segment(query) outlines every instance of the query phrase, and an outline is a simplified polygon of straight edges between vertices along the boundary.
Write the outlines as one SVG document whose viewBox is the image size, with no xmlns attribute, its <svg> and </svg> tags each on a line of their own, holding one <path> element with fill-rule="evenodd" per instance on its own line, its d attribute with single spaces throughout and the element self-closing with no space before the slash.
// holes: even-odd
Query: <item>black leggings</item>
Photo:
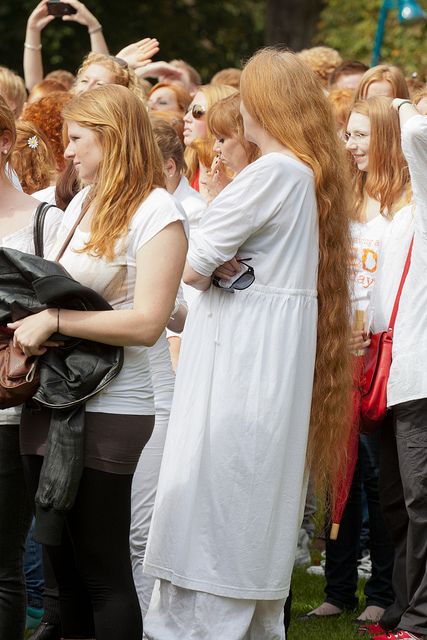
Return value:
<svg viewBox="0 0 427 640">
<path fill-rule="evenodd" d="M 67 516 L 61 545 L 46 548 L 59 588 L 62 630 L 64 638 L 95 638 L 99 640 L 142 640 L 142 619 L 138 600 L 133 580 L 129 547 L 130 507 L 132 475 L 113 474 L 85 468 L 81 480 L 74 506 Z M 25 455 L 23 459 L 33 498 L 36 492 L 43 458 L 35 455 Z"/>
</svg>

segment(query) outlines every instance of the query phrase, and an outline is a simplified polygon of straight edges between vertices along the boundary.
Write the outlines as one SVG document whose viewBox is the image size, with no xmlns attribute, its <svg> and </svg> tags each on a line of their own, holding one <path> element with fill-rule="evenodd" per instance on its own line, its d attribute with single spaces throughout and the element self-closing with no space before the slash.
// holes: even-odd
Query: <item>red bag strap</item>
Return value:
<svg viewBox="0 0 427 640">
<path fill-rule="evenodd" d="M 395 321 L 397 316 L 400 300 L 401 295 L 406 278 L 410 267 L 413 244 L 414 237 L 412 239 L 409 248 L 402 275 L 398 290 L 396 296 L 390 319 L 389 326 L 388 330 L 392 332 L 394 329 Z"/>
</svg>

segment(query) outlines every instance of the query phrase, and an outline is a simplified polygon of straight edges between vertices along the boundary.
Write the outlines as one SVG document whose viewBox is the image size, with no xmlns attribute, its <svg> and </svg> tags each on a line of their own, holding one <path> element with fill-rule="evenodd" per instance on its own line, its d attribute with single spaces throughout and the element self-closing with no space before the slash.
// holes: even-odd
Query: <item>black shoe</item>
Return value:
<svg viewBox="0 0 427 640">
<path fill-rule="evenodd" d="M 51 624 L 47 622 L 41 622 L 40 624 L 31 636 L 28 637 L 27 640 L 61 640 L 61 630 L 59 625 Z"/>
</svg>

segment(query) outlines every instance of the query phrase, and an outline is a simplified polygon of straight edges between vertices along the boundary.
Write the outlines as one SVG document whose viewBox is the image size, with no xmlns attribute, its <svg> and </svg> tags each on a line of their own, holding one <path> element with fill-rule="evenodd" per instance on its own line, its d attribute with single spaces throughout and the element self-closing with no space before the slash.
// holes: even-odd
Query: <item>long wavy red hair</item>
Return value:
<svg viewBox="0 0 427 640">
<path fill-rule="evenodd" d="M 292 52 L 266 48 L 255 54 L 249 61 L 243 71 L 240 88 L 242 100 L 249 113 L 274 138 L 291 151 L 314 172 L 319 230 L 318 308 L 317 346 L 307 461 L 313 477 L 319 489 L 333 490 L 336 479 L 345 461 L 346 445 L 350 428 L 351 394 L 351 374 L 349 342 L 350 297 L 349 292 L 350 252 L 349 217 L 349 177 L 346 171 L 346 156 L 338 137 L 331 107 L 315 75 L 308 66 Z"/>
<path fill-rule="evenodd" d="M 95 208 L 91 222 L 91 236 L 84 250 L 96 256 L 104 256 L 110 260 L 115 254 L 115 243 L 126 234 L 131 220 L 138 208 L 155 187 L 164 187 L 163 162 L 159 148 L 156 142 L 145 106 L 139 98 L 127 88 L 119 85 L 106 85 L 76 96 L 65 108 L 63 114 L 65 122 L 73 121 L 95 132 L 102 150 L 102 159 L 98 168 L 96 179 L 90 190 L 90 200 Z"/>
<path fill-rule="evenodd" d="M 390 99 L 385 97 L 373 97 L 368 99 L 356 101 L 352 106 L 351 113 L 355 112 L 367 116 L 370 122 L 369 163 L 368 171 L 362 171 L 358 169 L 356 163 L 350 158 L 353 172 L 354 200 L 354 211 L 356 220 L 363 220 L 363 212 L 367 195 L 380 202 L 380 212 L 383 216 L 391 218 L 398 209 L 410 202 L 412 194 L 409 171 L 406 160 L 401 149 L 401 134 L 398 113 L 390 107 Z"/>
</svg>

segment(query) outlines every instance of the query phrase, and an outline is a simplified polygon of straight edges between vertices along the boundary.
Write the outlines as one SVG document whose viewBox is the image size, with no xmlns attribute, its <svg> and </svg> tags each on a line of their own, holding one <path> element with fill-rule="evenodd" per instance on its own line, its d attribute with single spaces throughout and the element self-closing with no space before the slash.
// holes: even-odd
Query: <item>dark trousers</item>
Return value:
<svg viewBox="0 0 427 640">
<path fill-rule="evenodd" d="M 325 586 L 326 601 L 342 609 L 353 609 L 359 604 L 356 595 L 358 577 L 357 566 L 362 519 L 362 483 L 366 495 L 369 513 L 370 545 L 372 568 L 372 575 L 365 587 L 366 604 L 387 608 L 393 600 L 392 582 L 393 560 L 393 549 L 391 540 L 386 529 L 380 506 L 378 481 L 379 475 L 379 433 L 369 436 L 363 435 L 359 436 L 359 445 L 358 458 L 348 500 L 344 512 L 337 541 L 326 540 Z"/>
<path fill-rule="evenodd" d="M 133 580 L 129 549 L 130 503 L 132 475 L 119 475 L 85 468 L 73 508 L 67 515 L 61 543 L 58 547 L 50 546 L 46 548 L 59 588 L 62 630 L 64 638 L 96 638 L 100 640 L 140 640 L 142 636 L 142 619 L 138 600 Z M 24 456 L 24 465 L 35 496 L 43 458 L 38 456 Z"/>
<path fill-rule="evenodd" d="M 385 518 L 392 537 L 395 549 L 395 563 L 393 575 L 393 583 L 395 594 L 395 601 L 385 612 L 381 622 L 384 627 L 391 629 L 396 627 L 422 635 L 427 633 L 427 399 L 421 399 L 400 404 L 393 407 L 393 425 L 381 432 L 381 461 L 380 492 Z"/>
<path fill-rule="evenodd" d="M 23 565 L 26 538 L 30 526 L 32 514 L 26 487 L 19 448 L 19 425 L 0 425 L 0 638 L 6 640 L 22 640 L 25 626 L 26 610 L 26 595 Z"/>
</svg>

